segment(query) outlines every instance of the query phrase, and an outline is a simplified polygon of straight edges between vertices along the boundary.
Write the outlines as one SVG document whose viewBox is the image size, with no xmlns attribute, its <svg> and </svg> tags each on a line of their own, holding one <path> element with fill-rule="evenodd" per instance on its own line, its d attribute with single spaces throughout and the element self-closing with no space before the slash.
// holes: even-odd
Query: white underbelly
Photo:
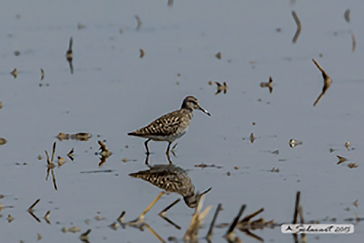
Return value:
<svg viewBox="0 0 364 243">
<path fill-rule="evenodd" d="M 149 138 L 155 141 L 164 141 L 173 142 L 177 139 L 178 139 L 184 135 L 187 131 L 189 129 L 186 129 L 178 133 L 167 136 L 149 136 Z"/>
</svg>

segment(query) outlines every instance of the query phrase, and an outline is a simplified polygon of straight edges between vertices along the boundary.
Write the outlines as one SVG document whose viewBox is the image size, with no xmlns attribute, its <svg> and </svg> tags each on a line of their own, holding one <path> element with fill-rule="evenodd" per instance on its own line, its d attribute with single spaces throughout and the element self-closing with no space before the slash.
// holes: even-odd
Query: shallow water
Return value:
<svg viewBox="0 0 364 243">
<path fill-rule="evenodd" d="M 160 242 L 146 228 L 143 232 L 129 227 L 115 231 L 109 228 L 122 211 L 126 211 L 125 220 L 135 219 L 159 195 L 159 189 L 141 180 L 129 177 L 129 173 L 146 169 L 143 140 L 125 135 L 163 114 L 179 108 L 184 96 L 195 95 L 202 106 L 212 113 L 211 118 L 196 110 L 189 132 L 179 142 L 173 162 L 187 170 L 198 191 L 212 187 L 205 200 L 205 205 L 214 205 L 200 234 L 205 235 L 217 204 L 222 203 L 224 210 L 218 215 L 217 224 L 232 221 L 242 204 L 248 204 L 244 216 L 264 206 L 263 218 L 281 223 L 292 221 L 296 191 L 302 191 L 301 200 L 306 220 L 337 217 L 337 223 L 346 223 L 345 218 L 363 217 L 360 204 L 364 201 L 362 190 L 361 161 L 363 148 L 362 135 L 364 78 L 362 66 L 364 50 L 361 44 L 364 34 L 361 24 L 364 18 L 358 11 L 364 4 L 359 1 L 296 1 L 293 6 L 287 1 L 278 3 L 233 1 L 177 1 L 169 8 L 166 1 L 110 1 L 101 3 L 87 1 L 51 3 L 7 2 L 0 8 L 0 38 L 1 80 L 0 97 L 3 107 L 0 111 L 1 136 L 8 142 L 0 147 L 0 194 L 4 195 L 0 203 L 14 208 L 5 208 L 0 213 L 0 236 L 2 242 L 35 242 L 39 232 L 44 242 L 79 242 L 80 233 L 90 228 L 89 242 Z M 183 228 L 179 231 L 156 214 L 181 196 L 171 193 L 162 197 L 146 216 L 146 221 L 165 241 L 170 235 L 182 239 L 194 212 L 181 201 L 167 213 L 168 217 Z M 54 170 L 59 191 L 54 190 L 51 179 L 45 181 L 47 169 L 44 150 L 50 151 L 55 140 L 57 144 L 56 155 L 66 159 L 66 164 Z M 363 223 L 357 223 L 352 235 L 308 235 L 308 241 L 353 242 L 363 238 Z M 333 84 L 315 108 L 311 106 L 323 88 L 322 75 L 310 59 L 316 59 L 333 80 Z M 150 142 L 150 164 L 168 163 L 165 155 L 166 143 Z M 268 242 L 292 242 L 292 235 L 281 235 L 280 228 L 254 232 Z M 56 137 L 59 132 L 69 133 L 88 132 L 94 136 L 88 141 L 58 141 Z M 100 169 L 99 159 L 95 154 L 99 146 L 96 141 L 104 140 L 113 154 Z M 72 76 L 65 56 L 70 36 L 73 36 L 74 72 Z M 302 24 L 302 31 L 296 43 L 291 43 L 297 27 L 291 14 L 295 10 Z M 216 85 L 208 85 L 210 80 L 228 83 L 228 93 L 215 95 Z M 347 162 L 337 166 L 337 154 L 359 164 L 357 169 L 348 169 Z M 26 210 L 37 198 L 41 199 L 33 212 L 42 222 L 37 222 Z M 221 242 L 226 229 L 215 229 L 212 242 Z M 268 81 L 270 75 L 274 80 L 273 94 L 259 84 Z M 291 137 L 303 141 L 303 145 L 292 149 L 287 145 Z M 81 226 L 79 233 L 62 233 L 62 227 Z M 194 167 L 200 163 L 220 165 L 222 169 Z M 350 30 L 356 35 L 357 47 L 353 54 Z M 344 11 L 351 8 L 351 23 L 344 22 Z M 258 242 L 242 233 L 237 232 L 244 242 Z M 143 24 L 137 32 L 135 14 L 141 18 Z M 73 163 L 66 155 L 73 147 L 75 151 Z M 42 218 L 49 209 L 51 226 Z M 343 144 L 350 140 L 353 150 L 348 151 Z M 19 69 L 17 79 L 9 74 L 15 68 Z M 257 138 L 252 145 L 248 137 L 252 132 Z M 81 173 L 96 170 L 112 170 L 104 173 Z M 40 67 L 45 70 L 45 78 L 40 82 Z M 139 58 L 139 48 L 145 50 L 145 57 Z M 10 224 L 6 219 L 9 214 L 15 218 Z M 86 25 L 85 29 L 77 30 L 78 23 Z M 94 219 L 98 214 L 106 218 L 100 221 Z M 223 55 L 220 61 L 215 56 L 219 51 Z M 272 173 L 271 168 L 279 168 L 279 173 Z M 358 209 L 352 204 L 356 199 L 359 203 Z M 276 149 L 280 154 L 271 154 Z"/>
</svg>

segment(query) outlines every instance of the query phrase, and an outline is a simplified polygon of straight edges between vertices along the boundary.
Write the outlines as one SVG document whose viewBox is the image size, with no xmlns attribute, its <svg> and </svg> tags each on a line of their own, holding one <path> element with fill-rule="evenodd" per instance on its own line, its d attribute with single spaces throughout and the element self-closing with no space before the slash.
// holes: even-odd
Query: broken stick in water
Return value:
<svg viewBox="0 0 364 243">
<path fill-rule="evenodd" d="M 223 204 L 219 203 L 216 210 L 214 215 L 213 218 L 212 223 L 211 221 L 210 227 L 206 236 L 206 239 L 210 240 L 213 232 L 213 228 L 215 224 L 219 211 L 221 211 L 222 205 Z"/>
</svg>

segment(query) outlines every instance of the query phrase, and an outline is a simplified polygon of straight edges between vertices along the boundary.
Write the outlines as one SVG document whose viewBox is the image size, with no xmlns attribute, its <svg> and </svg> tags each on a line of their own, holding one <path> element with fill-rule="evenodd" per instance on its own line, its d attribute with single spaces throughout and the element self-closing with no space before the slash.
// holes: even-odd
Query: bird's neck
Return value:
<svg viewBox="0 0 364 243">
<path fill-rule="evenodd" d="M 190 107 L 185 105 L 184 103 L 181 107 L 181 110 L 185 110 L 191 113 L 193 113 L 193 108 Z"/>
<path fill-rule="evenodd" d="M 183 106 L 181 107 L 181 111 L 187 113 L 192 119 L 193 115 L 193 109 L 191 107 Z"/>
</svg>

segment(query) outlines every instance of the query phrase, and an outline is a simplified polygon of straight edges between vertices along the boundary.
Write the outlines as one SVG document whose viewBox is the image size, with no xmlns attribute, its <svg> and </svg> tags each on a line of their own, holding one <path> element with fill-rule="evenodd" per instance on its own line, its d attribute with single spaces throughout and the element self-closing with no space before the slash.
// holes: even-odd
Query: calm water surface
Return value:
<svg viewBox="0 0 364 243">
<path fill-rule="evenodd" d="M 292 221 L 296 191 L 302 191 L 301 200 L 306 220 L 337 217 L 337 223 L 346 223 L 345 218 L 363 217 L 362 161 L 364 145 L 362 137 L 364 74 L 363 24 L 364 16 L 359 13 L 364 6 L 362 1 L 308 0 L 291 4 L 287 1 L 272 2 L 262 1 L 174 1 L 173 6 L 167 6 L 167 1 L 107 1 L 64 1 L 55 3 L 19 1 L 2 3 L 0 10 L 0 100 L 3 104 L 0 114 L 0 136 L 8 140 L 7 144 L 0 146 L 0 194 L 4 195 L 0 203 L 12 207 L 1 210 L 0 227 L 1 242 L 36 242 L 38 232 L 44 242 L 79 242 L 80 233 L 90 228 L 89 242 L 160 242 L 146 228 L 143 232 L 129 227 L 115 231 L 109 228 L 122 211 L 126 211 L 125 220 L 135 219 L 157 196 L 161 190 L 141 180 L 129 177 L 129 173 L 146 169 L 143 139 L 126 136 L 129 132 L 141 127 L 161 115 L 179 108 L 184 96 L 195 95 L 202 106 L 212 113 L 211 118 L 196 110 L 189 132 L 179 142 L 173 162 L 188 171 L 197 190 L 213 189 L 206 196 L 205 205 L 213 205 L 213 211 L 220 202 L 224 208 L 216 223 L 231 222 L 242 204 L 248 204 L 244 216 L 264 206 L 262 218 L 280 223 Z M 181 202 L 168 212 L 167 216 L 183 229 L 178 230 L 158 216 L 159 212 L 180 196 L 176 194 L 164 195 L 146 216 L 146 221 L 165 241 L 170 235 L 182 239 L 194 212 Z M 51 179 L 45 181 L 47 169 L 44 150 L 51 151 L 53 141 L 57 141 L 56 155 L 66 158 L 66 165 L 54 169 L 59 191 L 54 190 Z M 353 235 L 308 235 L 308 242 L 357 242 L 364 237 L 362 223 L 357 223 Z M 333 80 L 333 84 L 316 107 L 311 106 L 323 88 L 322 75 L 310 59 L 317 60 Z M 254 232 L 268 242 L 293 242 L 292 235 L 283 235 L 277 228 Z M 150 164 L 168 163 L 165 155 L 166 143 L 150 142 Z M 88 141 L 58 141 L 56 137 L 59 132 L 69 133 L 88 132 L 94 136 Z M 113 154 L 101 168 L 95 153 L 98 149 L 97 140 L 104 140 Z M 74 71 L 72 75 L 65 57 L 70 37 L 73 37 Z M 291 14 L 295 10 L 302 24 L 302 31 L 296 43 L 291 43 L 297 27 Z M 215 95 L 216 85 L 209 86 L 208 81 L 227 82 L 228 92 Z M 26 210 L 38 198 L 42 199 L 33 211 L 41 222 L 37 222 Z M 215 229 L 212 242 L 221 242 L 226 229 Z M 274 80 L 273 94 L 259 84 L 268 81 L 270 75 Z M 292 149 L 287 145 L 291 137 L 303 141 L 303 145 Z M 62 227 L 81 226 L 79 233 L 62 233 Z M 200 233 L 204 237 L 213 215 L 211 211 Z M 350 161 L 337 166 L 336 154 L 346 157 Z M 223 168 L 195 168 L 195 164 L 219 165 Z M 344 11 L 351 8 L 351 23 L 345 22 Z M 243 242 L 259 242 L 239 232 Z M 353 54 L 351 33 L 355 33 L 357 45 Z M 73 163 L 66 156 L 73 147 L 75 151 Z M 135 14 L 141 18 L 142 24 L 137 32 Z M 348 162 L 358 162 L 359 168 L 348 169 Z M 51 225 L 42 218 L 49 209 Z M 348 151 L 343 144 L 350 140 L 353 150 Z M 19 71 L 16 80 L 10 73 L 15 67 Z M 248 140 L 252 131 L 257 138 L 253 144 Z M 40 67 L 45 70 L 45 78 L 40 82 Z M 139 59 L 139 48 L 145 50 L 145 56 Z M 99 170 L 110 171 L 99 173 L 81 173 Z M 99 215 L 106 218 L 99 222 L 94 217 Z M 10 224 L 7 220 L 9 214 L 15 218 Z M 223 55 L 220 61 L 215 56 L 219 51 Z M 279 173 L 270 172 L 272 168 L 279 168 Z M 78 23 L 87 27 L 78 30 Z M 359 204 L 358 208 L 352 204 L 356 199 Z"/>
</svg>

